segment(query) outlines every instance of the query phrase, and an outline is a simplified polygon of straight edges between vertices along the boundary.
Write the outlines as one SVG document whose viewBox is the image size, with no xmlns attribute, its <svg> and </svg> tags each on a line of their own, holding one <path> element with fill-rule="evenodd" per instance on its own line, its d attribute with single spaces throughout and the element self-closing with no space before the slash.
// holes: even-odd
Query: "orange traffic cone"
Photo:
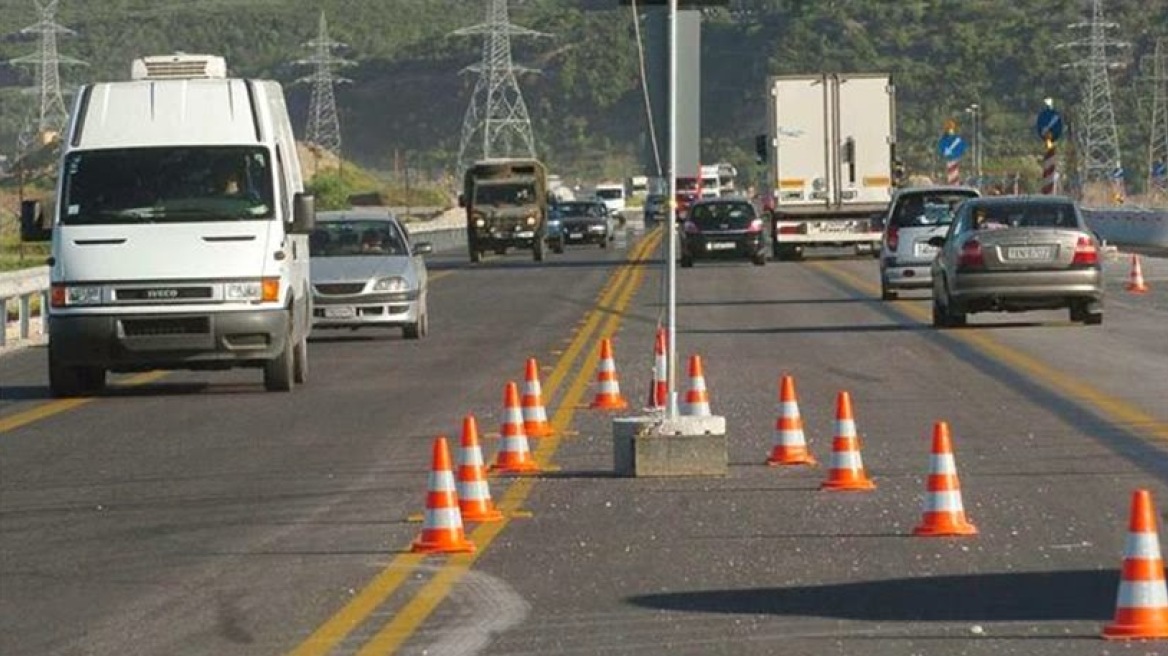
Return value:
<svg viewBox="0 0 1168 656">
<path fill-rule="evenodd" d="M 475 550 L 474 544 L 465 537 L 451 463 L 450 453 L 445 437 L 437 437 L 432 446 L 432 464 L 429 480 L 423 528 L 420 536 L 412 544 L 412 551 L 424 553 L 447 553 L 470 552 Z"/>
<path fill-rule="evenodd" d="M 862 463 L 859 441 L 857 435 L 849 392 L 841 391 L 837 399 L 835 435 L 833 439 L 830 469 L 828 479 L 821 484 L 821 489 L 844 491 L 863 491 L 875 489 L 874 481 L 868 479 Z"/>
<path fill-rule="evenodd" d="M 505 387 L 504 410 L 504 420 L 501 427 L 502 442 L 494 463 L 490 468 L 490 472 L 515 474 L 538 473 L 540 469 L 530 452 L 526 435 L 524 431 L 522 414 L 520 406 L 518 388 L 514 382 L 508 382 Z"/>
<path fill-rule="evenodd" d="M 481 449 L 478 436 L 477 423 L 474 416 L 468 414 L 463 420 L 461 440 L 461 448 L 457 472 L 457 488 L 461 515 L 464 521 L 487 522 L 503 520 L 503 515 L 495 506 L 491 498 Z"/>
<path fill-rule="evenodd" d="M 1128 292 L 1138 294 L 1147 293 L 1149 290 L 1144 280 L 1142 272 L 1141 260 L 1138 255 L 1133 254 L 1131 258 L 1131 267 L 1128 281 L 1125 288 Z"/>
<path fill-rule="evenodd" d="M 923 536 L 955 536 L 974 535 L 978 533 L 977 528 L 966 520 L 962 500 L 948 424 L 943 421 L 937 421 L 934 426 L 925 504 L 921 524 L 914 529 L 914 535 Z"/>
<path fill-rule="evenodd" d="M 601 342 L 600 362 L 597 381 L 598 385 L 598 390 L 590 407 L 594 409 L 619 410 L 627 408 L 628 404 L 621 394 L 618 379 L 611 342 L 610 338 L 603 338 Z"/>
<path fill-rule="evenodd" d="M 548 421 L 546 411 L 542 399 L 541 383 L 539 379 L 538 364 L 535 358 L 529 358 L 526 364 L 525 381 L 523 395 L 521 400 L 524 428 L 526 435 L 532 438 L 550 437 L 553 433 L 551 425 Z"/>
<path fill-rule="evenodd" d="M 654 361 L 653 374 L 650 386 L 647 409 L 656 410 L 664 409 L 667 403 L 668 387 L 668 362 L 666 353 L 667 349 L 667 335 L 664 328 L 657 328 L 654 350 Z"/>
<path fill-rule="evenodd" d="M 1108 639 L 1152 639 L 1168 637 L 1168 590 L 1165 583 L 1164 564 L 1162 560 L 1152 499 L 1149 490 L 1139 489 L 1134 492 L 1130 512 L 1129 526 L 1117 599 L 1115 620 L 1104 628 L 1102 636 Z"/>
<path fill-rule="evenodd" d="M 711 416 L 709 401 L 709 394 L 706 386 L 701 359 L 699 355 L 693 354 L 689 362 L 689 370 L 690 386 L 686 393 L 685 404 L 682 414 L 686 416 Z"/>
<path fill-rule="evenodd" d="M 793 377 L 789 375 L 782 375 L 780 384 L 779 411 L 771 454 L 767 460 L 769 466 L 790 465 L 814 465 L 818 462 L 806 447 L 802 421 L 798 405 Z"/>
</svg>

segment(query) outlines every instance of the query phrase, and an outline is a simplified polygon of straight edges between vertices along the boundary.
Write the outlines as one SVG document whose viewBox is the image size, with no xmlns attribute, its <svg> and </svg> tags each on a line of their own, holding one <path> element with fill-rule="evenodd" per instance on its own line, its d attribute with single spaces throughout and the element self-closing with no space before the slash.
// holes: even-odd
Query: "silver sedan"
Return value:
<svg viewBox="0 0 1168 656">
<path fill-rule="evenodd" d="M 337 212 L 322 212 L 317 215 L 317 225 L 310 238 L 314 328 L 356 328 L 375 327 L 401 328 L 406 339 L 419 339 L 428 333 L 427 270 L 422 255 L 431 252 L 431 244 L 424 242 L 413 242 L 404 226 L 386 211 L 349 210 Z"/>
<path fill-rule="evenodd" d="M 1077 205 L 1069 198 L 1045 196 L 980 197 L 963 202 L 946 236 L 933 238 L 928 242 L 941 249 L 931 267 L 933 286 L 933 324 L 939 328 L 965 325 L 967 314 L 991 311 L 1019 312 L 1032 310 L 1068 308 L 1071 321 L 1098 325 L 1103 319 L 1103 281 L 1099 243 L 1085 224 Z"/>
</svg>

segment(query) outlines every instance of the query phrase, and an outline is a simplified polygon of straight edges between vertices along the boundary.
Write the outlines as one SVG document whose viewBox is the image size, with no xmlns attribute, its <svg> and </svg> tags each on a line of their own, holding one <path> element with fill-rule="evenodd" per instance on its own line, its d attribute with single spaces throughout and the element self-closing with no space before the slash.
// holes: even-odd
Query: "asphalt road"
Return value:
<svg viewBox="0 0 1168 656">
<path fill-rule="evenodd" d="M 1151 653 L 1157 645 L 1117 646 L 1097 638 L 1113 612 L 1131 490 L 1144 486 L 1168 504 L 1168 337 L 1168 260 L 1144 260 L 1150 295 L 1126 295 L 1127 261 L 1111 262 L 1105 325 L 1090 328 L 1069 324 L 1064 312 L 972 317 L 969 329 L 938 332 L 928 326 L 928 300 L 878 301 L 875 260 L 830 259 L 793 263 L 703 263 L 679 273 L 679 352 L 702 354 L 714 412 L 728 417 L 731 469 L 726 478 L 634 479 L 613 476 L 609 416 L 583 408 L 592 397 L 598 336 L 614 335 L 622 390 L 635 406 L 647 392 L 654 327 L 662 315 L 660 255 L 634 234 L 611 249 L 578 247 L 539 266 L 517 253 L 470 267 L 461 254 L 433 257 L 432 337 L 417 343 L 392 335 L 320 331 L 311 343 L 311 382 L 290 394 L 264 394 L 257 371 L 127 376 L 97 400 L 64 403 L 46 398 L 44 349 L 31 348 L 0 359 L 0 654 L 146 654 L 1046 654 Z M 498 431 L 503 383 L 521 377 L 528 356 L 540 358 L 547 407 L 562 435 L 531 442 L 547 472 L 535 478 L 492 478 L 492 494 L 509 519 L 467 528 L 479 551 L 469 556 L 421 557 L 406 552 L 419 531 L 432 437 L 456 434 L 462 414 L 473 411 L 485 433 Z M 762 465 L 771 445 L 778 377 L 794 374 L 811 451 L 827 462 L 836 392 L 850 391 L 874 492 L 843 494 L 818 491 L 826 468 L 777 470 Z M 931 425 L 941 418 L 951 423 L 966 509 L 981 534 L 957 540 L 911 537 L 921 515 Z"/>
</svg>

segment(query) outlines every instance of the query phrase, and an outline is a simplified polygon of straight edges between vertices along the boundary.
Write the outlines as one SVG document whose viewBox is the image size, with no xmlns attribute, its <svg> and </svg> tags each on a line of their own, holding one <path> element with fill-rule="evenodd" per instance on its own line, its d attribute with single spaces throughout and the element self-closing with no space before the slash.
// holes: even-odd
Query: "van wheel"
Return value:
<svg viewBox="0 0 1168 656">
<path fill-rule="evenodd" d="M 308 355 L 307 336 L 305 335 L 297 342 L 293 356 L 294 382 L 297 384 L 306 384 L 309 370 Z"/>
<path fill-rule="evenodd" d="M 296 347 L 292 342 L 291 326 L 289 324 L 289 332 L 285 346 L 277 357 L 264 364 L 264 386 L 267 391 L 287 392 L 292 390 L 294 377 L 294 352 Z"/>
<path fill-rule="evenodd" d="M 60 398 L 83 396 L 98 392 L 104 388 L 106 380 L 106 369 L 98 367 L 70 367 L 55 363 L 50 349 L 49 364 L 49 385 L 52 396 Z"/>
</svg>

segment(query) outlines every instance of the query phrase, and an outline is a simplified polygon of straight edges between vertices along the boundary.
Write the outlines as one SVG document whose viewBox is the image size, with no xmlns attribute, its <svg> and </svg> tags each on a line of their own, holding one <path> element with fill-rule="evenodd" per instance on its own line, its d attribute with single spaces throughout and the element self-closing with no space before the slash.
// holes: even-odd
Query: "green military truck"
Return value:
<svg viewBox="0 0 1168 656">
<path fill-rule="evenodd" d="M 508 248 L 531 248 L 534 261 L 544 261 L 548 204 L 546 167 L 536 159 L 487 159 L 475 163 L 465 172 L 463 190 L 459 203 L 466 209 L 468 250 L 471 262 L 479 262 L 486 251 L 491 250 L 498 254 L 505 254 Z"/>
</svg>

